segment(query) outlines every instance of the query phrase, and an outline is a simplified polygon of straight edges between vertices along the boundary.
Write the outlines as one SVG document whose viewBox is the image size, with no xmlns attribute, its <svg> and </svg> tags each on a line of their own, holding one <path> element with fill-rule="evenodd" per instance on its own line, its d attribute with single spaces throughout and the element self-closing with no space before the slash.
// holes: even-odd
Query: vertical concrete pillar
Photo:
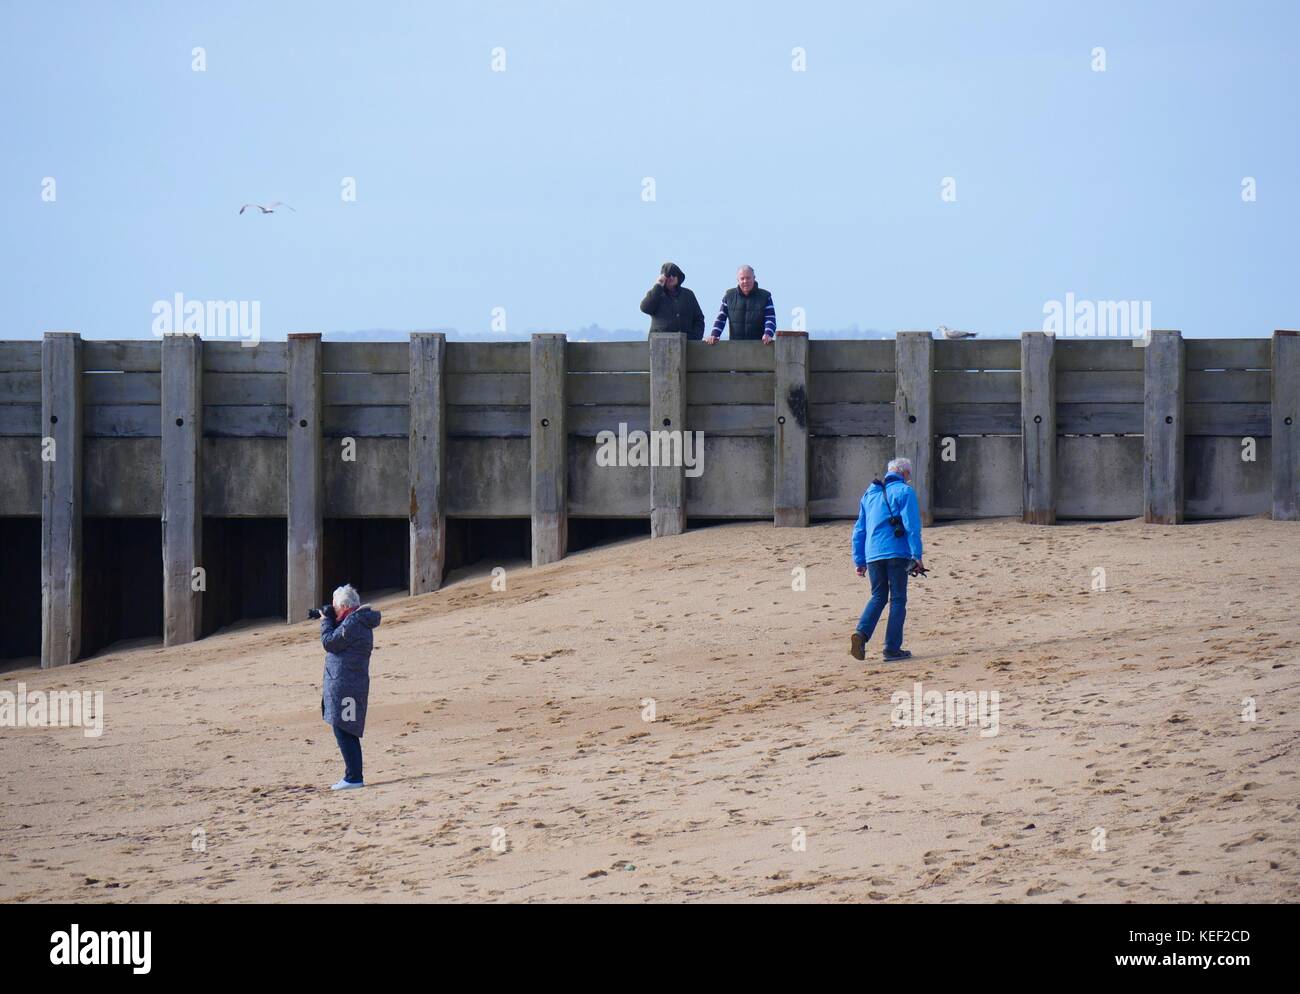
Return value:
<svg viewBox="0 0 1300 994">
<path fill-rule="evenodd" d="M 287 513 L 288 520 L 287 591 L 287 618 L 290 623 L 305 619 L 307 609 L 323 604 L 323 505 L 321 459 L 321 389 L 321 335 L 317 333 L 288 334 L 287 355 L 287 402 L 289 423 L 287 430 Z"/>
<path fill-rule="evenodd" d="M 1021 333 L 1021 418 L 1022 422 L 1023 500 L 1022 521 L 1030 524 L 1053 525 L 1056 520 L 1056 424 L 1054 336 L 1038 331 Z"/>
<path fill-rule="evenodd" d="M 41 420 L 42 496 L 42 633 L 41 666 L 47 668 L 69 664 L 79 657 L 81 644 L 82 568 L 82 342 L 77 332 L 46 332 L 42 344 L 42 416 Z"/>
<path fill-rule="evenodd" d="M 164 644 L 169 646 L 194 641 L 202 635 L 202 592 L 194 590 L 193 569 L 202 567 L 201 542 L 202 531 L 201 452 L 202 428 L 202 340 L 194 335 L 165 335 L 161 342 L 161 427 Z"/>
<path fill-rule="evenodd" d="M 655 431 L 686 431 L 686 338 L 684 334 L 659 332 L 650 335 L 650 430 Z M 651 503 L 651 538 L 682 534 L 686 527 L 685 465 L 661 466 L 652 464 L 650 468 Z"/>
<path fill-rule="evenodd" d="M 413 333 L 409 345 L 409 409 L 410 419 L 408 453 L 410 499 L 409 508 L 409 592 L 412 596 L 439 589 L 443 578 L 446 554 L 446 533 L 444 483 L 446 448 L 445 335 L 441 333 Z"/>
<path fill-rule="evenodd" d="M 1147 523 L 1178 524 L 1183 522 L 1184 480 L 1184 348 L 1180 331 L 1159 330 L 1151 332 L 1144 356 L 1144 518 Z"/>
<path fill-rule="evenodd" d="M 540 566 L 564 557 L 567 543 L 567 439 L 566 412 L 566 336 L 562 334 L 535 334 L 531 336 L 530 363 L 532 565 Z"/>
<path fill-rule="evenodd" d="M 932 468 L 933 446 L 932 405 L 933 338 L 929 332 L 898 332 L 896 340 L 895 455 L 910 458 L 913 468 L 911 484 L 916 493 L 923 526 L 932 524 Z"/>
<path fill-rule="evenodd" d="M 1273 520 L 1300 521 L 1300 332 L 1293 330 L 1274 331 L 1272 343 L 1271 370 L 1271 439 L 1273 492 L 1272 515 Z"/>
<path fill-rule="evenodd" d="M 774 513 L 774 527 L 806 527 L 809 522 L 809 412 L 808 373 L 809 342 L 806 332 L 778 331 L 775 340 Z"/>
</svg>

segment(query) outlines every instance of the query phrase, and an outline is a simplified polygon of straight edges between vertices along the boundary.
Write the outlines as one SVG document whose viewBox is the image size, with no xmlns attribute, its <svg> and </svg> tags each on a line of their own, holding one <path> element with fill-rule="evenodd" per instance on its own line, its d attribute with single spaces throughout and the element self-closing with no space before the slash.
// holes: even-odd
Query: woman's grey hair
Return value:
<svg viewBox="0 0 1300 994">
<path fill-rule="evenodd" d="M 350 608 L 355 608 L 359 606 L 360 602 L 359 594 L 352 585 L 346 584 L 335 589 L 333 593 L 332 600 L 333 605 L 337 608 L 343 607 Z"/>
<path fill-rule="evenodd" d="M 897 457 L 890 460 L 887 466 L 887 472 L 894 473 L 906 473 L 910 474 L 912 471 L 912 465 L 910 459 L 903 457 Z"/>
</svg>

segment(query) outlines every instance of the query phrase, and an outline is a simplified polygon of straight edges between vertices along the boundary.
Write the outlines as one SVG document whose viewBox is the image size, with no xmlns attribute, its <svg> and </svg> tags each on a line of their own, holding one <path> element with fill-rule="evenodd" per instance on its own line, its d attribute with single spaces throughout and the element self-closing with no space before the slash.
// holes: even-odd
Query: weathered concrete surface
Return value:
<svg viewBox="0 0 1300 994">
<path fill-rule="evenodd" d="M 409 592 L 414 595 L 440 589 L 446 560 L 445 478 L 447 446 L 446 391 L 445 380 L 446 338 L 440 333 L 412 334 L 409 345 L 409 429 L 408 440 L 409 540 L 408 544 Z"/>
<path fill-rule="evenodd" d="M 703 472 L 699 477 L 686 477 L 688 511 L 691 517 L 771 518 L 774 456 L 772 437 L 705 434 Z"/>
<path fill-rule="evenodd" d="M 908 458 L 912 464 L 911 484 L 916 492 L 923 526 L 932 523 L 933 493 L 933 390 L 932 385 L 935 343 L 929 332 L 898 332 L 896 345 L 895 447 L 897 456 Z"/>
<path fill-rule="evenodd" d="M 1184 418 L 1185 384 L 1184 348 L 1180 333 L 1176 331 L 1152 331 L 1144 352 L 1144 519 L 1147 523 L 1176 524 L 1182 522 L 1184 511 Z"/>
<path fill-rule="evenodd" d="M 1028 332 L 1021 335 L 1020 386 L 1023 491 L 1022 498 L 1022 519 L 1026 524 L 1054 525 L 1056 517 L 1055 499 L 1057 435 L 1055 337 L 1041 332 Z"/>
<path fill-rule="evenodd" d="M 640 466 L 597 466 L 598 447 L 595 438 L 570 436 L 568 447 L 568 509 L 570 517 L 602 517 L 645 518 L 650 509 L 651 477 L 656 468 Z"/>
<path fill-rule="evenodd" d="M 0 476 L 0 516 L 26 516 L 39 517 L 41 513 L 41 481 L 42 465 L 40 457 L 41 439 L 37 436 L 0 436 L 0 465 L 6 469 Z"/>
<path fill-rule="evenodd" d="M 941 439 L 936 440 L 936 458 L 934 464 L 934 518 L 972 518 L 1021 516 L 1023 492 L 1021 440 L 1019 436 L 960 436 L 952 439 L 950 447 Z M 951 451 L 955 458 L 948 462 L 944 457 L 946 451 Z"/>
<path fill-rule="evenodd" d="M 532 562 L 535 567 L 562 559 L 567 549 L 567 502 L 566 489 L 568 470 L 566 450 L 568 439 L 566 423 L 567 406 L 566 389 L 565 335 L 534 334 L 530 343 L 530 387 Z"/>
<path fill-rule="evenodd" d="M 290 334 L 288 338 L 288 367 L 286 387 L 289 419 L 287 445 L 287 508 L 288 526 L 287 549 L 288 573 L 287 615 L 290 624 L 304 618 L 308 609 L 321 605 L 324 597 L 322 524 L 323 520 L 322 431 L 321 336 L 317 334 Z"/>
<path fill-rule="evenodd" d="M 1141 516 L 1143 512 L 1143 438 L 1139 436 L 1059 436 L 1057 440 L 1057 519 L 1124 518 Z"/>
<path fill-rule="evenodd" d="M 203 474 L 203 512 L 207 516 L 241 518 L 258 517 L 285 518 L 287 503 L 286 462 L 286 440 L 282 438 L 209 438 L 204 438 L 201 462 Z"/>
<path fill-rule="evenodd" d="M 1300 521 L 1300 332 L 1285 329 L 1274 333 L 1271 354 L 1271 415 L 1273 460 L 1272 467 L 1272 516 L 1274 520 Z"/>
<path fill-rule="evenodd" d="M 161 453 L 162 469 L 161 546 L 163 565 L 163 643 L 169 646 L 190 642 L 200 637 L 202 624 L 202 599 L 207 577 L 197 583 L 193 571 L 203 568 L 202 547 L 201 441 L 202 437 L 202 340 L 194 336 L 172 335 L 162 339 L 161 406 Z"/>
<path fill-rule="evenodd" d="M 1227 436 L 1202 436 L 1188 435 L 1184 444 L 1185 476 L 1184 514 L 1186 518 L 1211 518 L 1253 515 L 1268 512 L 1270 508 L 1270 476 L 1272 441 L 1268 436 L 1254 439 L 1254 461 L 1243 460 L 1242 438 Z"/>
<path fill-rule="evenodd" d="M 813 436 L 810 443 L 810 517 L 815 518 L 856 518 L 861 499 L 872 479 L 883 477 L 888 462 L 894 455 L 894 440 L 892 436 L 828 437 Z"/>
</svg>

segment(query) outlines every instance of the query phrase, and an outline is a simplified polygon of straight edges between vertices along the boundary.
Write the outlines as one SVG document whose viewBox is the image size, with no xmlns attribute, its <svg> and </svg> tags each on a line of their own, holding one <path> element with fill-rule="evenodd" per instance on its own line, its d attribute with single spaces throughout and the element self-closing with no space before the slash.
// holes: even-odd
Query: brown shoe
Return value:
<svg viewBox="0 0 1300 994">
<path fill-rule="evenodd" d="M 855 631 L 851 638 L 851 642 L 850 653 L 853 658 L 860 661 L 865 659 L 865 642 L 861 633 Z"/>
</svg>

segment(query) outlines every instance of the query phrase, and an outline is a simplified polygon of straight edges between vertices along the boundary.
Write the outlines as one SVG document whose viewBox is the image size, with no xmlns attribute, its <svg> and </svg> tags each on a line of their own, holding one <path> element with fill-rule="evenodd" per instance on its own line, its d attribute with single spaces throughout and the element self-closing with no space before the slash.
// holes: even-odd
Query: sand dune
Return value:
<svg viewBox="0 0 1300 994">
<path fill-rule="evenodd" d="M 1300 760 L 1300 627 L 1295 590 L 1300 539 L 1297 525 L 1252 519 L 1161 528 L 1134 522 L 1033 527 L 1011 522 L 960 522 L 927 531 L 929 578 L 913 582 L 907 643 L 917 657 L 900 665 L 879 662 L 879 633 L 864 664 L 849 659 L 846 642 L 868 590 L 851 572 L 846 522 L 793 531 L 743 523 L 592 550 L 540 570 L 507 563 L 507 590 L 492 592 L 484 567 L 433 595 L 381 601 L 365 749 L 367 788 L 341 796 L 326 790 L 343 768 L 318 709 L 322 656 L 314 624 L 245 628 L 177 649 L 133 648 L 51 673 L 25 669 L 0 676 L 0 690 L 103 690 L 107 723 L 99 739 L 73 729 L 1 728 L 0 901 L 596 900 L 601 901 L 1293 901 L 1300 899 L 1297 767 Z M 979 727 L 895 727 L 890 696 L 924 689 L 999 693 L 998 735 L 983 736 Z M 791 590 L 793 568 L 806 569 L 806 591 Z M 1257 721 L 1241 721 L 1245 698 L 1256 701 Z M 1095 567 L 1105 569 L 1107 590 L 1091 590 Z M 654 699 L 657 721 L 642 720 L 646 699 Z"/>
</svg>

